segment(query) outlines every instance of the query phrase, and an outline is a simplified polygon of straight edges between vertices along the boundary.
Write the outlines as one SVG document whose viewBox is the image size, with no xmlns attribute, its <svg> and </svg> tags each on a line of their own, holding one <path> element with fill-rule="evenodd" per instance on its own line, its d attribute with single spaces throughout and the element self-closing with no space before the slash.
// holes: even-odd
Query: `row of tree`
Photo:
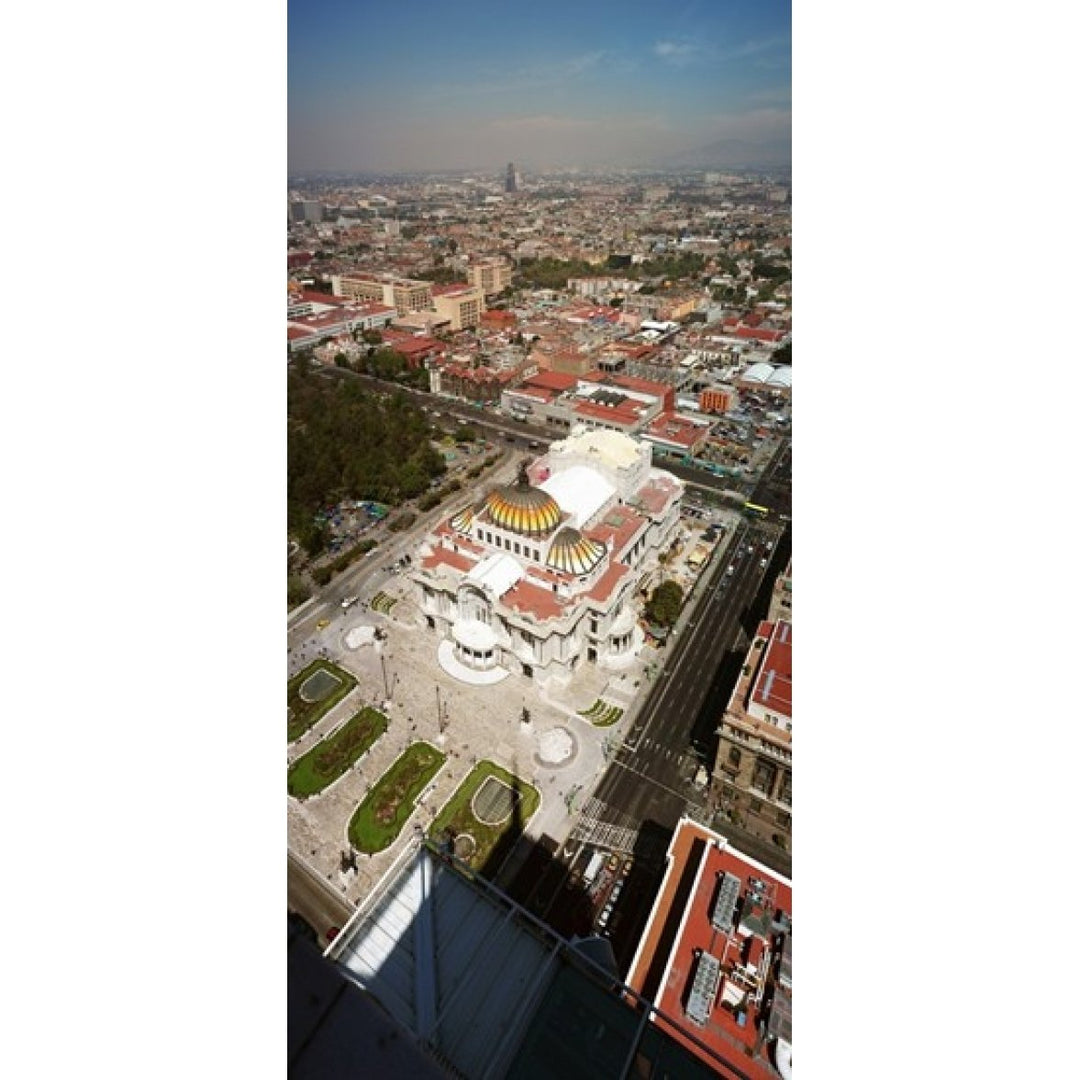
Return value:
<svg viewBox="0 0 1080 1080">
<path fill-rule="evenodd" d="M 326 542 L 325 524 L 319 520 L 322 510 L 343 500 L 371 500 L 393 505 L 426 492 L 432 481 L 447 472 L 444 456 L 432 445 L 427 417 L 399 390 L 375 394 L 351 380 L 329 380 L 301 370 L 289 373 L 288 389 L 287 496 L 288 528 L 310 555 L 316 554 Z"/>
<path fill-rule="evenodd" d="M 555 289 L 564 289 L 569 278 L 607 276 L 612 274 L 634 280 L 657 278 L 672 280 L 702 275 L 705 265 L 705 256 L 696 252 L 674 252 L 659 255 L 642 263 L 623 266 L 618 264 L 617 256 L 611 256 L 604 264 L 595 264 L 579 259 L 564 260 L 547 257 L 533 260 L 521 260 L 515 273 L 515 285 L 520 286 Z"/>
</svg>

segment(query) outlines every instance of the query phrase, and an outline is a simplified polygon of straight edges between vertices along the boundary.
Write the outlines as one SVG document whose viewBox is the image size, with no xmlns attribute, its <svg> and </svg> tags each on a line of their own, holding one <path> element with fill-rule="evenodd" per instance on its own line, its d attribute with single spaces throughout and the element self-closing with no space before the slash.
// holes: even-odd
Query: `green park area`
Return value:
<svg viewBox="0 0 1080 1080">
<path fill-rule="evenodd" d="M 288 790 L 290 795 L 301 799 L 319 793 L 347 772 L 387 729 L 388 719 L 384 714 L 373 708 L 366 706 L 340 728 L 294 762 L 288 773 Z"/>
<path fill-rule="evenodd" d="M 415 809 L 415 800 L 440 770 L 446 759 L 446 755 L 427 742 L 417 742 L 406 749 L 375 784 L 353 814 L 348 827 L 349 840 L 359 852 L 373 854 L 383 850 L 392 844 Z"/>
<path fill-rule="evenodd" d="M 357 683 L 356 678 L 342 668 L 325 659 L 317 659 L 288 681 L 288 742 L 293 742 L 325 715 L 347 695 Z"/>
<path fill-rule="evenodd" d="M 470 771 L 431 826 L 429 835 L 436 843 L 451 841 L 456 855 L 478 871 L 484 871 L 488 859 L 504 835 L 512 828 L 522 829 L 539 807 L 540 795 L 536 788 L 489 760 L 482 760 Z"/>
</svg>

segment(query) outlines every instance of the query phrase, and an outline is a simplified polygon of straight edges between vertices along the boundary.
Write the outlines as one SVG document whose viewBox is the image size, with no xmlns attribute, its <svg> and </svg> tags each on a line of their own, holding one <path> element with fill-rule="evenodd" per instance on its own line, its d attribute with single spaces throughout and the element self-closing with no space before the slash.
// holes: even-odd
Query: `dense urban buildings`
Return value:
<svg viewBox="0 0 1080 1080">
<path fill-rule="evenodd" d="M 290 613 L 290 710 L 304 710 L 302 686 L 321 677 L 357 682 L 338 705 L 290 742 L 289 858 L 305 863 L 317 913 L 332 893 L 350 912 L 325 916 L 317 929 L 334 969 L 307 973 L 341 1005 L 298 1009 L 298 1062 L 322 1062 L 324 1028 L 344 1044 L 349 1020 L 379 1036 L 350 1052 L 374 1061 L 400 1032 L 436 1066 L 467 1076 L 602 1074 L 615 1061 L 678 1075 L 770 1080 L 790 1077 L 792 772 L 790 494 L 786 486 L 792 411 L 791 210 L 787 175 L 755 171 L 547 171 L 526 160 L 527 186 L 516 164 L 437 174 L 307 178 L 290 189 L 287 329 L 291 391 L 392 410 L 420 445 L 424 468 L 394 463 L 401 501 L 381 495 L 364 462 L 379 433 L 339 423 L 325 443 L 326 496 L 304 538 L 290 533 L 290 580 L 311 596 Z M 384 786 L 388 792 L 376 818 L 392 835 L 370 847 L 353 824 Z M 434 761 L 407 792 L 388 785 L 419 749 Z M 345 769 L 314 791 L 292 784 L 318 761 Z M 367 1018 L 348 990 L 359 985 L 382 1009 Z M 631 781 L 625 804 L 604 781 L 618 775 Z M 485 769 L 484 797 L 467 785 Z"/>
</svg>

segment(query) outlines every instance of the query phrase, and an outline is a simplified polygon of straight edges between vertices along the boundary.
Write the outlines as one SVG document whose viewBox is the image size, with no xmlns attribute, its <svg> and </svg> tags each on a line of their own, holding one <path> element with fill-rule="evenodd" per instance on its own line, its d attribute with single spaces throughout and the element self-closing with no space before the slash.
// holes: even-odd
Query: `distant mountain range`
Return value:
<svg viewBox="0 0 1080 1080">
<path fill-rule="evenodd" d="M 778 140 L 759 142 L 737 139 L 723 139 L 698 148 L 667 155 L 656 164 L 670 167 L 703 169 L 751 169 L 767 167 L 791 167 L 791 145 L 789 140 Z"/>
</svg>

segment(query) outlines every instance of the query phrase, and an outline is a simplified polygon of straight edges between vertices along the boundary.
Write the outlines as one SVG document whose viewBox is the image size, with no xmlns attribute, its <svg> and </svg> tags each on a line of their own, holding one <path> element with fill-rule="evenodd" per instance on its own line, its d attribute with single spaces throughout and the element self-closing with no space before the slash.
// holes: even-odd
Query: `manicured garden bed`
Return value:
<svg viewBox="0 0 1080 1080">
<path fill-rule="evenodd" d="M 356 809 L 349 823 L 348 834 L 350 842 L 359 851 L 372 854 L 383 850 L 392 844 L 415 809 L 415 800 L 439 771 L 445 762 L 446 755 L 427 742 L 418 742 L 409 747 L 387 770 Z"/>
<path fill-rule="evenodd" d="M 288 790 L 290 795 L 301 798 L 319 793 L 347 772 L 387 729 L 388 718 L 376 709 L 366 706 L 340 728 L 294 762 L 288 773 Z"/>
<path fill-rule="evenodd" d="M 540 795 L 536 788 L 488 759 L 478 763 L 464 779 L 433 823 L 429 834 L 437 843 L 463 835 L 471 836 L 475 843 L 475 848 L 467 861 L 476 870 L 484 871 L 490 876 L 496 868 L 485 866 L 489 857 L 505 833 L 512 828 L 523 828 L 539 807 Z M 509 800 L 515 806 L 509 816 L 495 824 L 489 824 L 477 817 L 477 812 L 483 813 L 496 803 L 502 804 L 505 800 L 488 798 L 488 793 L 498 791 L 489 784 L 485 789 L 485 784 L 489 777 L 502 782 L 516 797 Z M 481 791 L 485 806 L 474 808 L 474 797 Z"/>
<path fill-rule="evenodd" d="M 297 739 L 343 699 L 357 684 L 356 677 L 328 660 L 316 659 L 288 682 L 288 743 Z M 309 682 L 316 673 L 323 673 L 321 678 Z M 313 695 L 311 689 L 313 685 L 319 690 L 319 695 Z M 306 687 L 306 696 L 300 693 L 301 687 Z M 314 696 L 318 700 L 307 700 Z M 337 682 L 330 682 L 331 678 Z"/>
<path fill-rule="evenodd" d="M 598 698 L 588 710 L 579 711 L 578 715 L 588 720 L 595 726 L 599 727 L 612 725 L 622 717 L 624 711 L 621 707 L 610 704 Z"/>
</svg>

